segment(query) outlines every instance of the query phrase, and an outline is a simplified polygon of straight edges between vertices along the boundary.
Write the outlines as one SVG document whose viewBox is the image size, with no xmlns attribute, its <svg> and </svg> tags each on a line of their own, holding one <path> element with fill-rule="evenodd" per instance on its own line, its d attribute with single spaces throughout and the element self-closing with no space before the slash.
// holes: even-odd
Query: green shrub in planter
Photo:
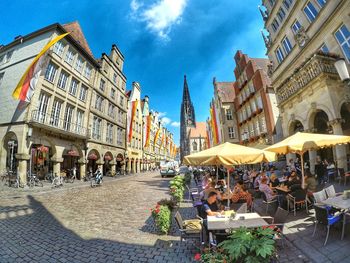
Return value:
<svg viewBox="0 0 350 263">
<path fill-rule="evenodd" d="M 269 263 L 276 256 L 274 235 L 277 234 L 273 229 L 269 228 L 263 228 L 249 229 L 242 227 L 232 232 L 228 240 L 223 241 L 219 246 L 223 251 L 229 258 L 229 262 L 244 263 Z"/>
<path fill-rule="evenodd" d="M 176 176 L 170 181 L 169 185 L 170 189 L 170 193 L 174 201 L 179 202 L 181 202 L 183 199 L 185 188 L 185 178 L 182 176 Z"/>
<path fill-rule="evenodd" d="M 158 229 L 161 233 L 166 234 L 168 233 L 171 226 L 171 211 L 167 205 L 160 205 L 158 202 L 156 206 L 156 207 L 152 209 L 151 210 L 152 216 Z"/>
</svg>

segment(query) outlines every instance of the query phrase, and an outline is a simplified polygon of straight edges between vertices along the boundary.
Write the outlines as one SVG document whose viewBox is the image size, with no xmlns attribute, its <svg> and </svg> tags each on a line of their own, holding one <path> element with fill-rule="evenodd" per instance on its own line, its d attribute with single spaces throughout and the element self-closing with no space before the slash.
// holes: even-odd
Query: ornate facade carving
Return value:
<svg viewBox="0 0 350 263">
<path fill-rule="evenodd" d="M 309 39 L 309 38 L 306 33 L 305 30 L 305 29 L 302 25 L 300 28 L 295 35 L 295 37 L 294 35 L 296 41 L 300 47 L 303 47 Z"/>
</svg>

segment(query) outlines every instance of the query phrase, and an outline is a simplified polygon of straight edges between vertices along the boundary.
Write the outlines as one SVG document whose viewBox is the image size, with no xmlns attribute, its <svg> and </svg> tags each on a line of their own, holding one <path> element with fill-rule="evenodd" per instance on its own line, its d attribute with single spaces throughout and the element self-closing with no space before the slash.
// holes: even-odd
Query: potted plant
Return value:
<svg viewBox="0 0 350 263">
<path fill-rule="evenodd" d="M 167 205 L 160 205 L 158 202 L 157 205 L 153 208 L 151 209 L 151 213 L 156 225 L 158 229 L 161 233 L 166 234 L 168 233 L 171 226 L 171 211 Z"/>
</svg>

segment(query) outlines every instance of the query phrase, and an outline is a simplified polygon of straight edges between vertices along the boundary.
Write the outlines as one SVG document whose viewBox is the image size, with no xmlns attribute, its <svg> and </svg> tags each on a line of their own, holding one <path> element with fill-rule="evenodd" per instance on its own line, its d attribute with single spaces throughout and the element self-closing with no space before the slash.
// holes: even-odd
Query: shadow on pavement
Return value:
<svg viewBox="0 0 350 263">
<path fill-rule="evenodd" d="M 154 246 L 150 246 L 137 244 L 130 244 L 116 241 L 101 239 L 84 239 L 65 227 L 38 201 L 32 196 L 27 196 L 29 204 L 24 206 L 0 207 L 0 262 L 71 262 L 132 262 L 192 262 L 194 254 L 193 247 L 179 241 L 165 241 L 158 239 Z M 147 225 L 152 222 L 146 222 Z"/>
</svg>

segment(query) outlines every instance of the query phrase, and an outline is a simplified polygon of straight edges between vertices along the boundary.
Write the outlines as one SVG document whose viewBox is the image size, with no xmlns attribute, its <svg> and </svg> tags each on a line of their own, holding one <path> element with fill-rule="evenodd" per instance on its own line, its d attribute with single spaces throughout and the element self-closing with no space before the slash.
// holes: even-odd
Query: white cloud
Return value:
<svg viewBox="0 0 350 263">
<path fill-rule="evenodd" d="M 165 126 L 171 123 L 171 119 L 167 117 L 163 117 L 162 119 L 161 117 L 161 121 L 164 126 Z"/>
<path fill-rule="evenodd" d="M 143 4 L 139 2 L 136 0 L 132 0 L 130 4 L 130 6 L 133 12 L 139 11 L 138 10 Z"/>
<path fill-rule="evenodd" d="M 158 112 L 158 117 L 160 118 L 164 117 L 167 113 L 168 112 Z"/>
<path fill-rule="evenodd" d="M 180 122 L 175 122 L 175 121 L 170 124 L 170 125 L 174 127 L 180 127 Z"/>
<path fill-rule="evenodd" d="M 187 4 L 188 0 L 159 0 L 154 4 L 147 8 L 141 8 L 144 4 L 136 0 L 132 0 L 130 5 L 133 12 L 132 16 L 141 21 L 146 22 L 146 27 L 151 31 L 157 34 L 161 38 L 168 41 L 169 37 L 168 36 L 170 32 L 173 25 L 181 23 L 181 17 Z"/>
</svg>

